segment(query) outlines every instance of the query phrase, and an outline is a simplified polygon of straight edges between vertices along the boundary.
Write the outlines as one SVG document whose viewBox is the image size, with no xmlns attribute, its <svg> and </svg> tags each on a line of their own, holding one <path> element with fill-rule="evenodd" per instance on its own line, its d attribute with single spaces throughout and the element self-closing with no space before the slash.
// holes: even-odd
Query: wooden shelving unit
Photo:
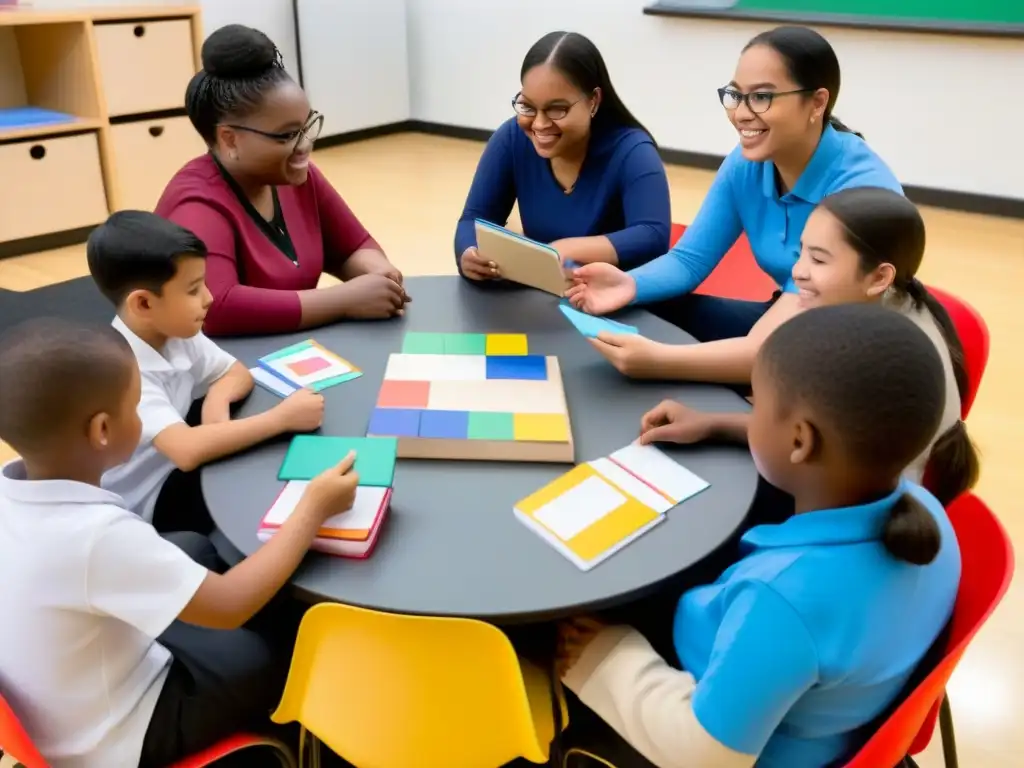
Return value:
<svg viewBox="0 0 1024 768">
<path fill-rule="evenodd" d="M 167 181 L 184 163 L 206 150 L 183 112 L 186 83 L 199 68 L 202 33 L 199 7 L 149 7 L 88 8 L 55 11 L 0 7 L 0 250 L 6 255 L 18 252 L 18 243 L 26 241 L 25 250 L 36 250 L 39 237 L 82 231 L 102 222 L 110 212 L 125 208 L 152 209 Z"/>
</svg>

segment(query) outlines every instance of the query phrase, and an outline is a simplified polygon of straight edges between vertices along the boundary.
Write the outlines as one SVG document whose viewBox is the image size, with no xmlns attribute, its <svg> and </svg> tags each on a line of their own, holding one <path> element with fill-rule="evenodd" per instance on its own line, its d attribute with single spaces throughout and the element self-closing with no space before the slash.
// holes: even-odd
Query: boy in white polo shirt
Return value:
<svg viewBox="0 0 1024 768">
<path fill-rule="evenodd" d="M 267 728 L 268 716 L 279 700 L 290 654 L 286 639 L 275 649 L 271 633 L 258 632 L 252 619 L 291 577 L 325 518 L 351 506 L 359 477 L 349 471 L 353 456 L 314 480 L 280 534 L 224 575 L 207 570 L 168 539 L 181 537 L 202 545 L 204 538 L 194 533 L 161 535 L 127 507 L 123 499 L 99 485 L 104 472 L 133 454 L 142 429 L 137 410 L 141 389 L 139 370 L 127 341 L 110 327 L 90 329 L 58 321 L 35 321 L 10 330 L 0 342 L 0 436 L 22 456 L 0 471 L 0 610 L 6 630 L 0 633 L 0 690 L 52 768 L 164 767 L 241 729 Z M 263 615 L 268 625 L 279 617 Z"/>
<path fill-rule="evenodd" d="M 214 528 L 201 491 L 198 469 L 206 463 L 240 451 L 283 433 L 314 430 L 322 424 L 323 396 L 307 390 L 299 390 L 270 411 L 232 422 L 229 408 L 252 392 L 253 380 L 247 368 L 207 338 L 201 330 L 212 297 L 205 285 L 206 246 L 195 234 L 150 212 L 126 211 L 115 213 L 91 234 L 87 246 L 88 268 L 98 288 L 117 308 L 114 326 L 131 344 L 142 374 L 142 395 L 139 408 L 143 434 L 137 450 L 126 463 L 107 472 L 102 486 L 122 496 L 130 507 L 162 532 L 184 530 L 208 534 Z M 194 402 L 205 395 L 199 417 L 189 415 Z"/>
</svg>

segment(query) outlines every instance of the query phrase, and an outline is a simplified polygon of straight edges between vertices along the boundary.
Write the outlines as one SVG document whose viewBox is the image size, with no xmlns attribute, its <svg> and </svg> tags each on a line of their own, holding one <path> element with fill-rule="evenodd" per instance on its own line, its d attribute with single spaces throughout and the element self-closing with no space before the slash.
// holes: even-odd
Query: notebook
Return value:
<svg viewBox="0 0 1024 768">
<path fill-rule="evenodd" d="M 332 516 L 325 521 L 311 545 L 311 549 L 337 556 L 364 560 L 371 554 L 376 544 L 389 509 L 392 488 L 368 487 L 360 485 L 357 489 L 355 500 L 351 509 Z M 307 481 L 291 481 L 286 484 L 260 523 L 257 533 L 259 540 L 266 542 L 275 534 L 294 511 L 308 485 Z"/>
<path fill-rule="evenodd" d="M 707 488 L 709 484 L 655 447 L 634 443 L 605 457 L 579 465 L 515 505 L 514 512 L 519 519 L 582 570 L 588 571 L 666 519 L 669 510 Z"/>
<path fill-rule="evenodd" d="M 596 338 L 600 332 L 604 331 L 614 334 L 638 334 L 638 329 L 634 326 L 628 325 L 603 317 L 593 316 L 575 309 L 565 301 L 558 306 L 564 316 L 571 322 L 582 335 L 589 338 Z"/>
<path fill-rule="evenodd" d="M 308 388 L 318 392 L 361 376 L 362 372 L 351 363 L 325 348 L 312 339 L 297 343 L 260 358 L 258 367 L 274 378 L 284 383 L 280 386 L 271 383 L 270 379 L 264 376 L 254 377 L 257 383 L 275 393 L 284 396 L 299 388 Z"/>
<path fill-rule="evenodd" d="M 568 287 L 558 250 L 481 219 L 475 219 L 475 226 L 478 250 L 481 256 L 498 265 L 502 278 L 538 289 L 562 297 Z"/>
<path fill-rule="evenodd" d="M 360 475 L 360 486 L 388 488 L 392 487 L 397 456 L 398 440 L 393 437 L 342 437 L 315 435 L 296 435 L 292 439 L 279 471 L 278 479 L 285 481 L 308 481 L 341 461 L 351 450 L 356 453 L 354 469 Z"/>
</svg>

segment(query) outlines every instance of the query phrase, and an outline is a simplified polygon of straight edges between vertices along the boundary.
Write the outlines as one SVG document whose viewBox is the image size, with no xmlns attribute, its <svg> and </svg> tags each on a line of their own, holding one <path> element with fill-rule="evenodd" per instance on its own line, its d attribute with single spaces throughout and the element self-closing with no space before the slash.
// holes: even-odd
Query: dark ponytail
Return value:
<svg viewBox="0 0 1024 768">
<path fill-rule="evenodd" d="M 829 97 L 824 113 L 824 123 L 831 126 L 837 131 L 853 133 L 863 139 L 863 135 L 847 126 L 832 113 L 840 92 L 841 76 L 840 65 L 834 50 L 825 38 L 813 29 L 801 26 L 781 26 L 759 34 L 749 41 L 743 51 L 758 45 L 769 47 L 781 57 L 792 80 L 799 88 L 813 93 L 821 89 L 827 90 Z"/>
<path fill-rule="evenodd" d="M 947 505 L 959 496 L 976 485 L 980 476 L 980 461 L 977 451 L 962 419 L 943 433 L 933 445 L 929 456 L 926 485 L 943 504 Z M 915 277 L 906 282 L 905 290 L 916 308 L 924 308 L 930 313 L 939 329 L 947 346 L 953 371 L 961 402 L 966 400 L 969 386 L 962 343 L 945 307 Z"/>
<path fill-rule="evenodd" d="M 852 133 L 862 139 L 864 139 L 863 134 L 848 127 L 834 114 L 830 114 L 827 121 L 836 131 Z"/>
<path fill-rule="evenodd" d="M 525 57 L 521 69 L 521 80 L 534 67 L 547 63 L 559 71 L 583 93 L 590 94 L 599 87 L 603 96 L 594 120 L 595 126 L 635 127 L 651 136 L 649 132 L 625 105 L 614 88 L 603 57 L 597 47 L 589 38 L 574 32 L 557 31 L 546 34 L 530 48 Z"/>
<path fill-rule="evenodd" d="M 941 535 L 940 530 L 933 516 L 911 495 L 904 493 L 893 505 L 883 531 L 883 542 L 888 552 L 898 559 L 916 565 L 926 565 L 932 562 L 939 553 L 941 545 Z"/>
</svg>

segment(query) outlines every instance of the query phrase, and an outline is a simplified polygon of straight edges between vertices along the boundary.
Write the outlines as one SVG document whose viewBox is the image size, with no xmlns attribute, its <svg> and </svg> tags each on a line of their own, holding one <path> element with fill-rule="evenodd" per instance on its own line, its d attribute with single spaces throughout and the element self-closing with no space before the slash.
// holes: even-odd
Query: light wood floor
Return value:
<svg viewBox="0 0 1024 768">
<path fill-rule="evenodd" d="M 1012 458 L 1014 441 L 1024 436 L 1024 416 L 1015 404 L 1019 389 L 1014 376 L 1024 376 L 1021 343 L 1024 333 L 1021 288 L 1024 283 L 1024 222 L 926 209 L 929 243 L 923 280 L 954 292 L 980 309 L 992 333 L 991 360 L 968 425 L 983 454 L 983 477 L 978 491 L 1008 527 L 1020 552 L 1024 554 L 1024 515 L 1017 505 L 1024 496 L 1024 476 L 1016 474 Z M 453 232 L 482 144 L 409 134 L 320 151 L 315 160 L 396 263 L 408 275 L 455 273 L 452 246 Z M 1017 578 L 1007 598 L 966 655 L 950 686 L 959 744 L 960 764 L 965 768 L 991 768 L 1024 763 L 1024 733 L 1016 727 L 1024 713 L 1024 588 Z M 74 247 L 0 261 L 0 288 L 23 291 L 87 274 L 83 247 Z M 711 181 L 712 173 L 670 166 L 674 221 L 691 222 Z M 943 764 L 936 740 L 920 761 L 924 768 L 937 768 Z M 0 443 L 0 458 L 5 458 L 5 447 Z"/>
</svg>

